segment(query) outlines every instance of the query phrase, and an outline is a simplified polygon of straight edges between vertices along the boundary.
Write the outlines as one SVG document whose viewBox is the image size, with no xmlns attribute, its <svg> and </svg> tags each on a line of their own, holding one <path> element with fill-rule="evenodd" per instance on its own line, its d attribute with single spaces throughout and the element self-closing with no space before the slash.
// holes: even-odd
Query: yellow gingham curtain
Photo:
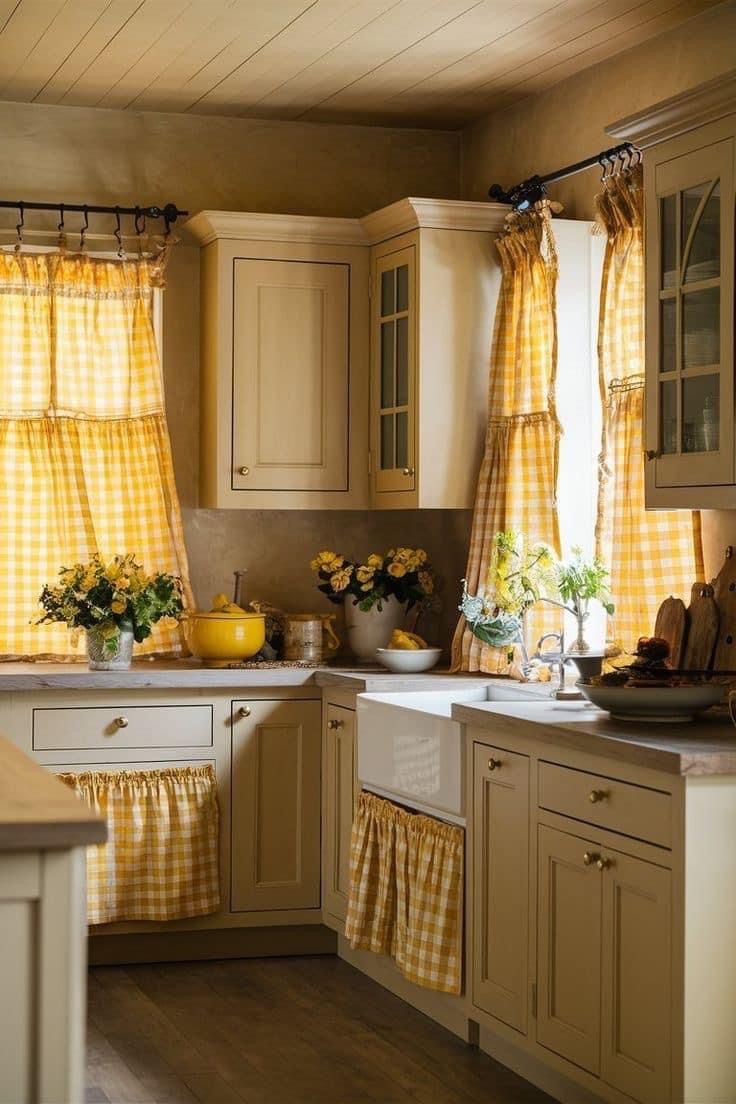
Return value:
<svg viewBox="0 0 736 1104">
<path fill-rule="evenodd" d="M 62 624 L 33 625 L 39 614 L 38 597 L 44 583 L 55 581 L 60 568 L 99 552 L 104 558 L 132 552 L 148 572 L 171 572 L 183 578 L 187 602 L 191 602 L 186 554 L 163 403 L 161 376 L 152 323 L 152 288 L 161 285 L 163 259 L 110 260 L 58 253 L 34 254 L 0 252 L 0 658 L 67 657 L 83 653 L 84 641 L 73 647 L 68 630 Z M 136 652 L 181 652 L 179 629 L 160 624 Z"/>
<path fill-rule="evenodd" d="M 532 542 L 543 541 L 559 554 L 559 528 L 556 501 L 556 487 L 560 430 L 554 399 L 557 359 L 556 301 L 557 261 L 549 208 L 545 205 L 530 214 L 513 216 L 509 231 L 497 241 L 503 269 L 491 357 L 489 393 L 489 416 L 485 453 L 479 475 L 466 576 L 471 594 L 484 593 L 491 559 L 493 537 L 499 530 L 516 529 Z M 496 673 L 508 668 L 507 649 L 492 648 L 474 637 L 461 617 L 453 643 L 453 670 Z M 530 640 L 558 624 L 560 616 L 538 607 L 528 615 L 527 628 Z"/>
<path fill-rule="evenodd" d="M 67 773 L 58 776 L 107 822 L 108 842 L 87 848 L 88 922 L 93 925 L 126 920 L 171 920 L 216 912 L 220 904 L 219 871 L 219 816 L 215 770 L 211 765 L 156 770 Z"/>
<path fill-rule="evenodd" d="M 603 408 L 602 446 L 599 461 L 599 495 L 595 550 L 610 569 L 612 598 L 616 606 L 612 631 L 627 651 L 632 649 L 640 635 L 652 635 L 658 606 L 670 593 L 688 602 L 693 582 L 704 577 L 700 515 L 686 511 L 645 511 L 644 407 L 644 276 L 642 170 L 638 167 L 607 179 L 603 193 L 597 197 L 598 219 L 607 235 L 601 290 L 598 344 L 600 394 Z"/>
<path fill-rule="evenodd" d="M 372 794 L 361 793 L 351 838 L 350 887 L 345 934 L 352 948 L 392 956 L 403 976 L 413 983 L 429 989 L 458 994 L 462 991 L 463 880 L 464 830 L 424 816 L 412 814 Z"/>
</svg>

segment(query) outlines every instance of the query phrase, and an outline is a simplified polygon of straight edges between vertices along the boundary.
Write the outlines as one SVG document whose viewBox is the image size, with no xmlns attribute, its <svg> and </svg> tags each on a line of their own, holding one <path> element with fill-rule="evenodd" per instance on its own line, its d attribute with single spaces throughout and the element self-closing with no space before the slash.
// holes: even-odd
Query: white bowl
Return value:
<svg viewBox="0 0 736 1104">
<path fill-rule="evenodd" d="M 717 683 L 707 682 L 692 685 L 656 687 L 596 686 L 579 681 L 576 685 L 583 695 L 598 707 L 609 712 L 614 719 L 651 722 L 690 722 L 696 714 L 716 704 L 722 697 L 723 687 Z"/>
<path fill-rule="evenodd" d="M 410 649 L 377 648 L 376 657 L 381 664 L 390 670 L 397 673 L 416 673 L 428 670 L 435 666 L 439 660 L 442 653 L 442 648 Z"/>
</svg>

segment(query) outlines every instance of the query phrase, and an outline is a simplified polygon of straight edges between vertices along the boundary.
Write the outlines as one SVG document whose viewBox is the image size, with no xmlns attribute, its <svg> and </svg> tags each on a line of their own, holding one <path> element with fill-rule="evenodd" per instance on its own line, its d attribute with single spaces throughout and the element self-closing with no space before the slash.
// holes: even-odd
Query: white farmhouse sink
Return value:
<svg viewBox="0 0 736 1104">
<path fill-rule="evenodd" d="M 456 823 L 465 824 L 464 751 L 460 724 L 451 719 L 451 707 L 456 702 L 517 701 L 549 696 L 549 686 L 541 687 L 501 682 L 487 686 L 461 687 L 438 691 L 395 693 L 364 693 L 357 696 L 357 723 L 358 781 L 363 788 L 422 812 Z"/>
</svg>

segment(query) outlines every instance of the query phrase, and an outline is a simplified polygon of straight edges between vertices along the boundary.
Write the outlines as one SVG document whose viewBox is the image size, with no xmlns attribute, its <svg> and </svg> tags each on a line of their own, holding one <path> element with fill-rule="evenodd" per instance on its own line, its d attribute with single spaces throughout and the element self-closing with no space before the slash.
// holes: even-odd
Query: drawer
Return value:
<svg viewBox="0 0 736 1104">
<path fill-rule="evenodd" d="M 616 779 L 545 762 L 539 762 L 539 805 L 543 808 L 579 820 L 668 848 L 672 847 L 672 800 L 670 794 Z"/>
<path fill-rule="evenodd" d="M 33 708 L 32 745 L 34 750 L 41 751 L 87 749 L 114 749 L 182 747 L 211 747 L 213 743 L 213 706 L 208 704 L 164 705 L 143 706 L 119 704 L 115 706 Z"/>
</svg>

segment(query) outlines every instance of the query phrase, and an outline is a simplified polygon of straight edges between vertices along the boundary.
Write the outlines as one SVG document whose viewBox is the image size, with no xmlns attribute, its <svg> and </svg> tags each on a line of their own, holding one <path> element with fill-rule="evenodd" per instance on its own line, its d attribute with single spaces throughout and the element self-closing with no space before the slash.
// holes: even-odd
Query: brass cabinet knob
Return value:
<svg viewBox="0 0 736 1104">
<path fill-rule="evenodd" d="M 600 871 L 604 871 L 612 866 L 612 860 L 602 857 L 598 857 L 596 863 L 597 867 Z"/>
<path fill-rule="evenodd" d="M 328 728 L 332 730 L 338 730 L 344 727 L 345 722 L 341 719 L 330 719 L 328 722 Z"/>
<path fill-rule="evenodd" d="M 598 853 L 590 852 L 586 851 L 583 856 L 583 862 L 585 866 L 589 866 L 599 861 L 600 857 Z"/>
<path fill-rule="evenodd" d="M 249 717 L 251 714 L 251 708 L 247 705 L 242 705 L 238 711 L 238 715 L 243 718 Z"/>
<path fill-rule="evenodd" d="M 501 768 L 502 764 L 502 761 L 494 758 L 489 758 L 488 763 L 488 770 L 491 771 Z"/>
<path fill-rule="evenodd" d="M 403 475 L 408 477 L 412 477 L 415 473 L 415 469 L 412 467 L 404 467 L 403 470 Z"/>
<path fill-rule="evenodd" d="M 115 719 L 115 723 L 116 727 L 120 729 L 125 728 L 129 725 L 129 719 L 125 716 L 120 716 Z"/>
<path fill-rule="evenodd" d="M 645 452 L 645 456 L 648 461 L 658 459 L 662 456 L 662 452 L 660 450 L 646 449 Z"/>
<path fill-rule="evenodd" d="M 238 471 L 241 476 L 248 476 L 249 474 L 249 467 L 244 465 L 239 468 Z"/>
<path fill-rule="evenodd" d="M 605 790 L 592 790 L 589 795 L 589 801 L 593 804 L 599 803 L 607 799 L 609 793 Z"/>
</svg>

